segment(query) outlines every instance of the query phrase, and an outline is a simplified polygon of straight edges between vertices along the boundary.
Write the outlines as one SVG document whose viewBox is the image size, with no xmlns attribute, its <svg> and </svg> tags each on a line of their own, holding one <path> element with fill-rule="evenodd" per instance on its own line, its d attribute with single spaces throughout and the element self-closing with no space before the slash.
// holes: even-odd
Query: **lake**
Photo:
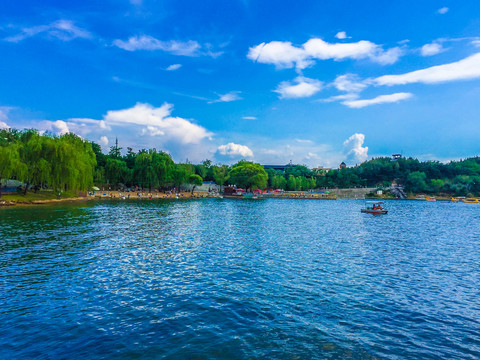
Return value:
<svg viewBox="0 0 480 360">
<path fill-rule="evenodd" d="M 0 358 L 5 359 L 398 359 L 480 359 L 480 205 L 447 202 L 387 201 L 388 215 L 378 216 L 359 213 L 364 201 L 354 200 L 323 201 L 313 200 L 248 200 L 207 199 L 197 200 L 109 201 L 0 209 Z"/>
</svg>

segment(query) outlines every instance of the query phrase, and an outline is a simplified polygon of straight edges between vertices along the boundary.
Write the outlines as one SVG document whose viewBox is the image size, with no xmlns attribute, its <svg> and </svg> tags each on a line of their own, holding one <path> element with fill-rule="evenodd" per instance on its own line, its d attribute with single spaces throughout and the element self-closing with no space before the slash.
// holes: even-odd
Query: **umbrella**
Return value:
<svg viewBox="0 0 480 360">
<path fill-rule="evenodd" d="M 244 189 L 240 188 L 238 188 L 234 190 L 238 191 L 244 191 Z"/>
<path fill-rule="evenodd" d="M 97 187 L 94 186 L 93 185 L 92 190 L 97 191 L 101 190 Z"/>
<path fill-rule="evenodd" d="M 256 192 L 260 192 L 263 190 L 259 189 L 256 189 L 252 191 Z"/>
</svg>

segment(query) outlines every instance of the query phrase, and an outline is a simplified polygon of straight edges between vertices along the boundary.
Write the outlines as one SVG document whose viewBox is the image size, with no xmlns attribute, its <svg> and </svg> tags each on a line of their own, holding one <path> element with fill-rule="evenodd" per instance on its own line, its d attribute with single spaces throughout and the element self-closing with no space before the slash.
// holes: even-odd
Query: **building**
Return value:
<svg viewBox="0 0 480 360">
<path fill-rule="evenodd" d="M 343 162 L 339 165 L 339 169 L 345 169 L 347 166 L 345 162 Z"/>
<path fill-rule="evenodd" d="M 291 164 L 286 164 L 288 165 L 263 165 L 263 166 L 265 170 L 272 169 L 278 171 L 285 172 L 287 167 Z"/>
<path fill-rule="evenodd" d="M 403 157 L 402 156 L 401 154 L 400 154 L 392 154 L 392 159 L 395 161 Z"/>
</svg>

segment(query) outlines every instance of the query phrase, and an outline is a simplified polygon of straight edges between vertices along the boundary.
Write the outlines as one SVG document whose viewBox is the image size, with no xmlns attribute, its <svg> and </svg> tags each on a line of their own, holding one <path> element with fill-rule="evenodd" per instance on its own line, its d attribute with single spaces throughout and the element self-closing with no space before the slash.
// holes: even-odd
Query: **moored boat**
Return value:
<svg viewBox="0 0 480 360">
<path fill-rule="evenodd" d="M 470 198 L 465 198 L 467 199 L 463 199 L 462 202 L 467 203 L 479 203 L 479 200 L 478 199 Z"/>
<path fill-rule="evenodd" d="M 361 211 L 363 213 L 369 213 L 377 215 L 386 214 L 388 213 L 388 210 L 383 207 L 383 202 L 379 201 L 367 201 L 365 205 L 365 208 L 362 208 Z"/>
</svg>

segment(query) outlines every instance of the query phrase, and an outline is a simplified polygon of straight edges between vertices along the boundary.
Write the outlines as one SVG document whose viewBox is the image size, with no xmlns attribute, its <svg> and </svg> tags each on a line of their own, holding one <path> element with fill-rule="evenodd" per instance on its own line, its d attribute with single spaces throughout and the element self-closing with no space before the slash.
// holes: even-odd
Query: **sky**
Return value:
<svg viewBox="0 0 480 360">
<path fill-rule="evenodd" d="M 295 1 L 269 0 L 167 0 L 41 1 L 3 0 L 0 14 L 0 128 L 33 128 L 58 134 L 71 132 L 101 145 L 105 153 L 117 140 L 123 149 L 155 148 L 170 153 L 176 162 L 211 160 L 215 163 L 231 163 L 244 159 L 266 164 L 282 165 L 291 162 L 310 166 L 337 167 L 341 161 L 353 166 L 371 158 L 399 153 L 422 160 L 446 161 L 480 155 L 480 4 L 478 0 L 446 1 L 299 0 Z"/>
</svg>

